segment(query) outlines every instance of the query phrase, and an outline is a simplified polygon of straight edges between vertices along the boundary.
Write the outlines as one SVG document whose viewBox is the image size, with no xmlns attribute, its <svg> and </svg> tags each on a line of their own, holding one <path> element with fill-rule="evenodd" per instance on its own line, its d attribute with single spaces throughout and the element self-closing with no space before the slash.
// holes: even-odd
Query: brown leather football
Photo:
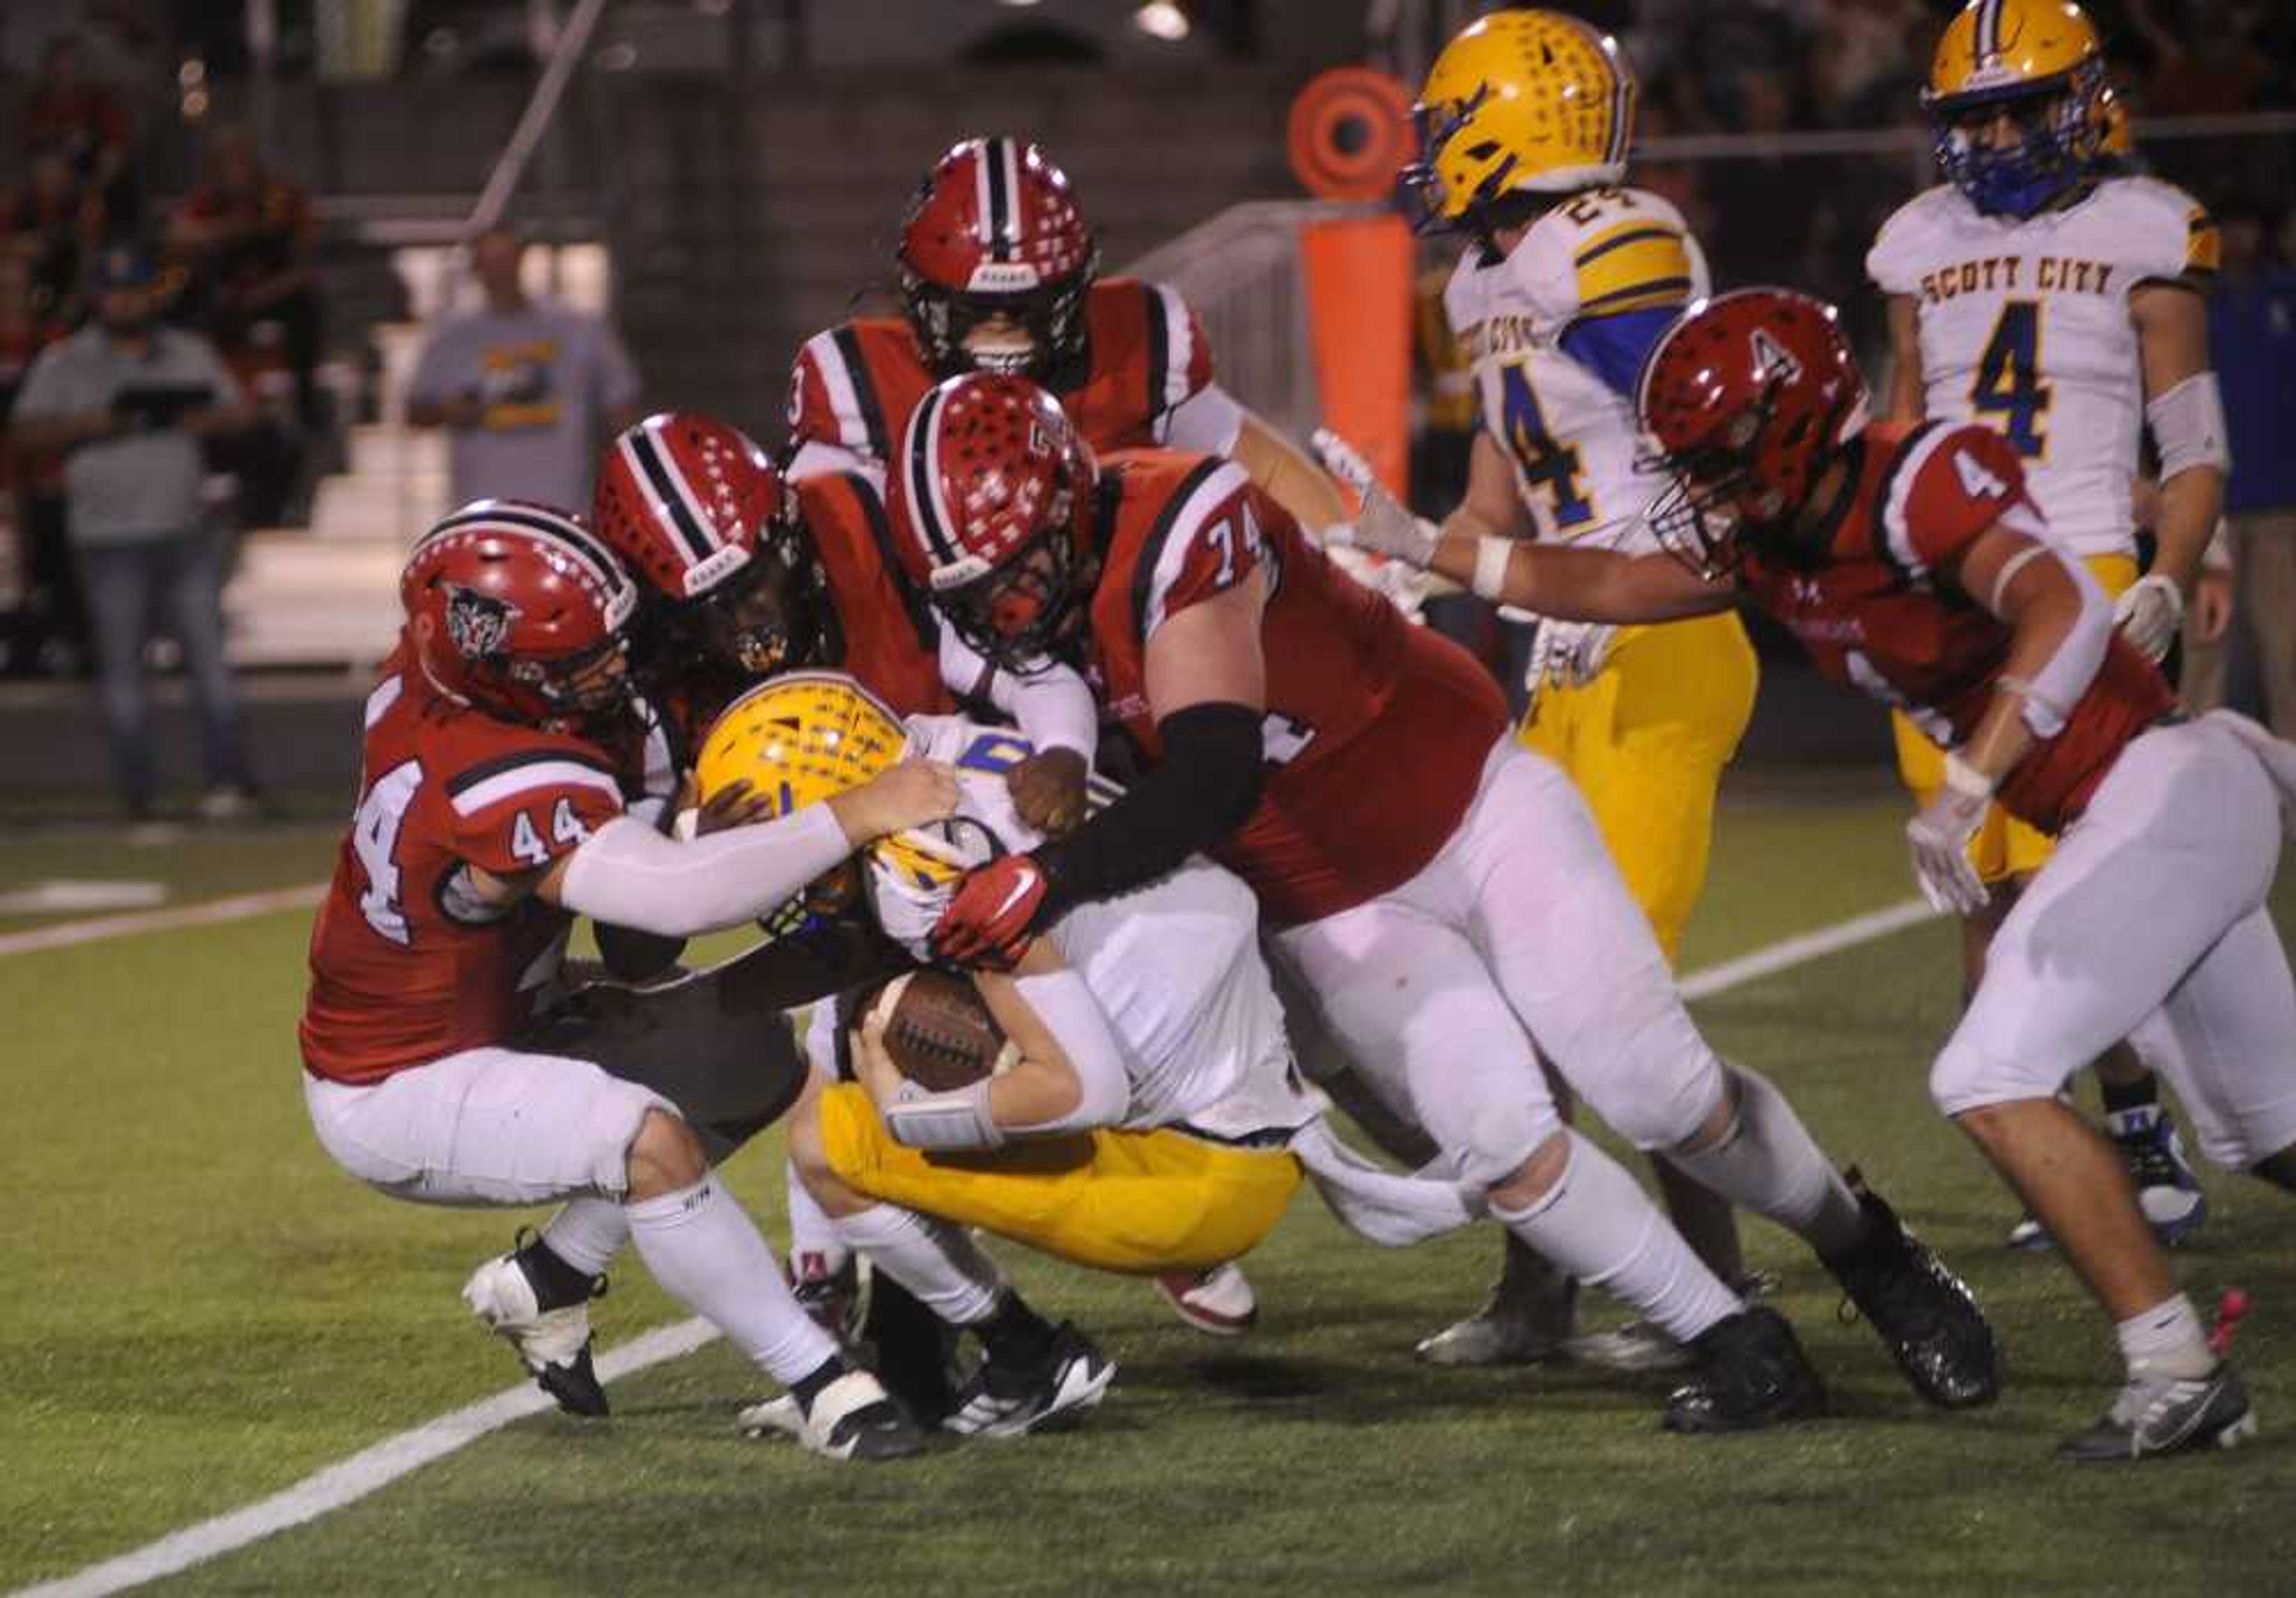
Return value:
<svg viewBox="0 0 2296 1598">
<path fill-rule="evenodd" d="M 1010 1065 L 1018 1055 L 969 979 L 927 968 L 902 975 L 889 982 L 868 1009 L 870 1013 L 886 1015 L 884 1039 L 888 1055 L 904 1076 L 932 1093 L 966 1086 Z"/>
</svg>

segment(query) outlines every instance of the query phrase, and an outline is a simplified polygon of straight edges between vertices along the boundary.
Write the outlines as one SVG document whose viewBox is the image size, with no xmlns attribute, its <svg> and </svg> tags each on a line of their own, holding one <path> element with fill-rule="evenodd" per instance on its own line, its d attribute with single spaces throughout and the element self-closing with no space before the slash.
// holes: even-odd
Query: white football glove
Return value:
<svg viewBox="0 0 2296 1598">
<path fill-rule="evenodd" d="M 1405 561 L 1417 569 L 1430 564 L 1440 532 L 1434 523 L 1414 515 L 1387 492 L 1359 453 L 1334 432 L 1318 429 L 1310 441 L 1327 471 L 1358 494 L 1360 507 L 1357 520 L 1324 529 L 1322 537 L 1325 545 L 1353 548 Z"/>
<path fill-rule="evenodd" d="M 1550 677 L 1560 685 L 1583 686 L 1599 674 L 1605 663 L 1616 630 L 1615 625 L 1586 621 L 1560 621 L 1549 619 L 1540 622 L 1541 639 L 1553 635 L 1547 649 L 1547 668 Z"/>
<path fill-rule="evenodd" d="M 1924 896 L 1934 909 L 1960 915 L 1971 915 L 1988 903 L 1989 895 L 1969 856 L 1968 847 L 1983 819 L 1989 802 L 1988 797 L 1948 787 L 1910 821 L 1906 829 L 1915 874 Z"/>
<path fill-rule="evenodd" d="M 2163 660 L 2181 630 L 2185 608 L 2184 595 L 2173 579 L 2159 572 L 2145 575 L 2120 594 L 2114 607 L 2114 622 L 2129 643 L 2156 664 Z"/>
</svg>

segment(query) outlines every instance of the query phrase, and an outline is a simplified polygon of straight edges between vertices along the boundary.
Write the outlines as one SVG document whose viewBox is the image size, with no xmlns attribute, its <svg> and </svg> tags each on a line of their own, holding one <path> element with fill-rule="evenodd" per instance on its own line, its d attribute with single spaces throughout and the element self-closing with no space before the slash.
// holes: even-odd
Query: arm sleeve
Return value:
<svg viewBox="0 0 2296 1598">
<path fill-rule="evenodd" d="M 962 698 L 984 699 L 1017 724 L 1025 736 L 1040 749 L 1064 748 L 1078 752 L 1090 765 L 1098 746 L 1098 712 L 1096 701 L 1080 676 L 1066 665 L 1048 664 L 1045 669 L 1019 676 L 999 670 L 963 641 L 951 627 L 940 627 L 939 657 L 943 683 Z"/>
<path fill-rule="evenodd" d="M 1563 353 L 1599 377 L 1611 390 L 1630 400 L 1634 399 L 1641 371 L 1652 348 L 1681 313 L 1676 306 L 1649 307 L 1612 316 L 1583 318 L 1569 325 L 1559 341 Z"/>
<path fill-rule="evenodd" d="M 1155 428 L 1160 441 L 1171 448 L 1225 455 L 1232 451 L 1245 419 L 1244 408 L 1218 383 L 1209 383 L 1160 416 Z"/>
<path fill-rule="evenodd" d="M 1046 843 L 1034 852 L 1049 881 L 1047 921 L 1070 906 L 1128 891 L 1170 873 L 1192 855 L 1215 848 L 1243 824 L 1259 804 L 1265 777 L 1260 711 L 1238 702 L 1206 702 L 1178 710 L 1158 724 L 1165 751 L 1163 760 L 1119 799 L 1065 837 Z"/>
<path fill-rule="evenodd" d="M 560 886 L 562 906 L 594 919 L 665 936 L 682 937 L 735 925 L 776 907 L 851 853 L 851 847 L 830 807 L 816 804 L 781 819 L 740 827 L 682 842 L 664 838 L 641 822 L 623 816 L 603 827 L 575 850 Z"/>
<path fill-rule="evenodd" d="M 1080 974 L 1071 968 L 1020 978 L 1014 987 L 1060 1045 L 1078 1079 L 1080 1101 L 1071 1111 L 1055 1120 L 1008 1128 L 1014 1135 L 1044 1135 L 1079 1131 L 1120 1123 L 1131 1103 L 1131 1085 L 1121 1049 L 1107 1017 Z"/>
</svg>

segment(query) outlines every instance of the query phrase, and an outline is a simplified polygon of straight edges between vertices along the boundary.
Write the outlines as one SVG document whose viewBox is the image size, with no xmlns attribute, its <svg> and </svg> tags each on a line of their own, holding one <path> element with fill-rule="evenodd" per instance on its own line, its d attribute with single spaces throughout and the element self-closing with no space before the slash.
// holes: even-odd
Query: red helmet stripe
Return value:
<svg viewBox="0 0 2296 1598">
<path fill-rule="evenodd" d="M 646 494 L 652 511 L 674 529 L 692 565 L 709 558 L 723 545 L 671 453 L 663 447 L 660 438 L 662 418 L 655 417 L 625 431 L 616 446 Z"/>
</svg>

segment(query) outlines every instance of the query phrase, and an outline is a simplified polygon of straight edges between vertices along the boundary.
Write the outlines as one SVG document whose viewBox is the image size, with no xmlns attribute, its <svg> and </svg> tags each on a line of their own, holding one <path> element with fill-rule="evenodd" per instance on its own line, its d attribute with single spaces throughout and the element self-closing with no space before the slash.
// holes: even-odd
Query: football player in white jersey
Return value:
<svg viewBox="0 0 2296 1598">
<path fill-rule="evenodd" d="M 2014 445 L 2053 535 L 2079 554 L 2112 595 L 2121 630 L 2156 662 L 2174 641 L 2220 512 L 2229 459 L 2220 397 L 2209 365 L 2204 298 L 2217 265 L 2218 233 L 2207 212 L 2186 193 L 2110 160 L 2112 117 L 2098 35 L 2079 5 L 2064 0 L 1970 0 L 1940 38 L 1925 96 L 1948 182 L 1923 193 L 1885 222 L 1868 256 L 1868 273 L 1887 295 L 1894 368 L 1888 401 L 1891 420 L 1991 424 Z M 2148 1218 L 2171 1243 L 2201 1225 L 2206 1208 L 2149 1072 L 2125 1044 L 2099 1062 L 2109 1127 L 2130 1164 Z M 1990 903 L 1964 922 L 1966 985 L 1974 988 L 1993 932 L 2054 843 L 1995 808 L 1972 848 Z M 2132 504 L 2142 431 L 2149 426 L 2161 458 L 2153 566 L 2139 577 Z M 1931 802 L 1945 782 L 1942 754 L 1901 714 L 1895 717 L 1900 768 L 1919 805 Z M 2011 1234 L 2014 1245 L 2046 1247 L 2046 1236 L 2029 1217 Z M 2170 1046 L 2140 1030 L 2138 1050 Z"/>
<path fill-rule="evenodd" d="M 1429 223 L 1472 235 L 1445 293 L 1446 315 L 1471 358 L 1481 426 L 1473 442 L 1469 491 L 1445 526 L 1466 533 L 1654 548 L 1642 515 L 1663 483 L 1641 467 L 1632 393 L 1644 353 L 1687 303 L 1709 291 L 1708 271 L 1699 245 L 1671 203 L 1624 184 L 1637 85 L 1615 41 L 1562 12 L 1511 8 L 1477 20 L 1451 41 L 1431 69 L 1422 95 L 1423 161 L 1406 176 L 1425 195 Z M 1585 798 L 1627 884 L 1671 963 L 1707 874 L 1716 788 L 1750 718 L 1758 680 L 1754 655 L 1735 614 L 1675 627 L 1617 629 L 1549 619 L 1538 624 L 1520 742 L 1563 767 Z M 1559 1315 L 1542 1312 L 1541 1268 L 1527 1250 L 1514 1250 L 1486 1310 L 1423 1344 L 1422 1355 L 1442 1364 L 1530 1358 L 1552 1348 Z M 1729 1208 L 1660 1160 L 1655 1166 L 1677 1225 L 1718 1275 L 1740 1282 L 1745 1269 Z M 1680 1350 L 1667 1339 L 1632 1336 L 1582 1340 L 1580 1355 L 1627 1363 L 1673 1363 Z"/>
<path fill-rule="evenodd" d="M 883 1007 L 816 1006 L 808 1040 L 816 1076 L 789 1124 L 792 1164 L 845 1242 L 950 1324 L 977 1333 L 986 1356 L 940 1422 L 963 1434 L 1014 1435 L 1099 1402 L 1114 1367 L 1072 1326 L 1054 1327 L 1022 1302 L 966 1231 L 978 1226 L 1086 1266 L 1143 1274 L 1218 1266 L 1256 1247 L 1283 1214 L 1305 1168 L 1345 1221 L 1378 1242 L 1411 1242 L 1475 1218 L 1457 1183 L 1385 1173 L 1344 1152 L 1319 1123 L 1326 1102 L 1298 1077 L 1261 950 L 1254 892 L 1234 874 L 1198 856 L 1138 893 L 1078 906 L 1052 928 L 1011 974 L 977 971 L 972 979 L 1013 1045 L 1011 1060 L 973 1086 L 931 1094 L 899 1074 L 882 1046 Z M 1033 751 L 1020 735 L 951 715 L 898 717 L 848 676 L 803 671 L 772 679 L 731 706 L 707 740 L 698 774 L 705 795 L 746 782 L 791 812 L 832 798 L 910 752 L 937 750 L 960 773 L 961 802 L 950 823 L 902 837 L 869 858 L 861 888 L 877 927 L 919 960 L 964 869 L 1044 841 L 1015 809 L 1004 774 Z M 784 1430 L 798 1419 L 790 1405 L 760 1406 L 752 1426 Z M 834 1086 L 842 1054 L 857 1080 Z"/>
</svg>

